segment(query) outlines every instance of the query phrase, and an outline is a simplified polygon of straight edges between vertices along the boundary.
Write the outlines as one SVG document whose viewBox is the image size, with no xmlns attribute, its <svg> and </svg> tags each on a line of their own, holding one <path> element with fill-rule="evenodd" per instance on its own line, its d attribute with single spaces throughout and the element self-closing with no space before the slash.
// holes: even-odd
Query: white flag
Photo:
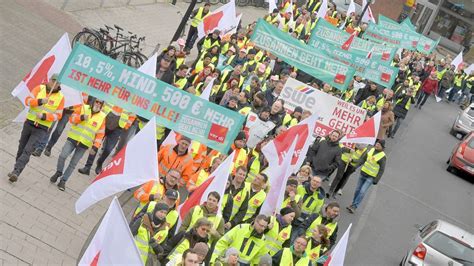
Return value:
<svg viewBox="0 0 474 266">
<path fill-rule="evenodd" d="M 368 7 L 362 18 L 362 22 L 366 22 L 367 23 L 371 22 L 376 23 L 376 22 L 371 9 L 369 5 Z M 364 0 L 362 2 L 362 9 L 364 9 L 367 4 L 367 2 L 368 1 Z"/>
<path fill-rule="evenodd" d="M 374 145 L 376 141 L 380 127 L 381 117 L 381 110 L 373 116 L 358 127 L 356 128 L 350 133 L 344 136 L 339 142 L 344 143 L 365 144 Z"/>
<path fill-rule="evenodd" d="M 348 240 L 352 224 L 350 224 L 348 228 L 342 237 L 336 245 L 333 250 L 324 264 L 324 266 L 343 266 L 344 264 L 345 256 L 348 243 Z"/>
<path fill-rule="evenodd" d="M 213 32 L 214 30 L 219 29 L 221 32 L 221 34 L 225 34 L 224 32 L 231 30 L 235 27 L 236 20 L 235 1 L 231 0 L 230 2 L 224 5 L 207 15 L 197 27 L 198 31 L 198 39 L 202 38 Z"/>
<path fill-rule="evenodd" d="M 356 11 L 356 9 L 355 4 L 353 0 L 351 0 L 346 13 L 346 17 L 349 18 L 351 17 L 352 13 L 355 13 Z"/>
<path fill-rule="evenodd" d="M 326 0 L 322 0 L 321 4 L 317 13 L 317 17 L 320 18 L 324 19 L 327 13 L 328 9 L 328 1 Z"/>
<path fill-rule="evenodd" d="M 469 67 L 464 69 L 464 72 L 468 75 L 470 75 L 472 71 L 473 73 L 474 69 L 474 64 L 471 64 Z"/>
<path fill-rule="evenodd" d="M 277 6 L 276 0 L 264 0 L 269 3 L 269 6 L 268 13 L 272 13 L 274 9 L 278 9 Z"/>
<path fill-rule="evenodd" d="M 454 65 L 455 67 L 455 69 L 456 71 L 463 62 L 463 53 L 462 51 L 452 60 L 451 65 Z"/>
<path fill-rule="evenodd" d="M 151 119 L 142 130 L 129 141 L 126 146 L 115 155 L 110 162 L 85 190 L 76 202 L 75 207 L 78 214 L 97 202 L 116 193 L 120 192 L 133 187 L 141 185 L 153 179 L 158 179 L 158 173 L 157 151 L 156 142 L 156 126 L 155 119 Z"/>
<path fill-rule="evenodd" d="M 262 203 L 260 214 L 270 215 L 274 215 L 280 210 L 284 197 L 285 190 L 288 179 L 292 172 L 291 163 L 297 142 L 294 138 L 288 152 L 284 155 L 284 159 L 282 164 L 278 167 L 269 167 L 267 172 L 271 186 L 266 198 L 263 204 Z"/>
<path fill-rule="evenodd" d="M 158 54 L 156 53 L 155 53 L 145 62 L 138 68 L 138 72 L 139 71 L 148 75 L 155 77 L 156 73 L 157 59 Z"/>
<path fill-rule="evenodd" d="M 105 265 L 143 265 L 139 252 L 129 228 L 128 223 L 124 215 L 118 199 L 114 197 L 106 213 L 88 247 L 84 253 L 78 265 L 96 266 Z"/>
<path fill-rule="evenodd" d="M 43 83 L 47 83 L 53 74 L 59 74 L 65 63 L 71 51 L 71 47 L 68 35 L 65 32 L 55 45 L 51 49 L 33 68 L 13 90 L 11 94 L 19 99 L 23 105 L 26 97 L 31 95 L 31 91 L 37 86 Z M 63 107 L 67 107 L 75 105 L 82 104 L 82 96 L 80 92 L 65 85 L 61 85 L 61 92 L 63 93 L 65 102 Z M 25 106 L 25 109 L 12 121 L 17 122 L 24 122 L 28 111 L 29 107 Z"/>
</svg>

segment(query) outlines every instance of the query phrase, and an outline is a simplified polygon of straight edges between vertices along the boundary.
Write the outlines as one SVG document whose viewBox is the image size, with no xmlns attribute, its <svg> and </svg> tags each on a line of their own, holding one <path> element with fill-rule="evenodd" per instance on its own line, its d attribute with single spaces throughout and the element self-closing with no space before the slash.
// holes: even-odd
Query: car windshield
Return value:
<svg viewBox="0 0 474 266">
<path fill-rule="evenodd" d="M 468 143 L 468 147 L 472 149 L 474 149 L 474 137 L 471 137 L 471 138 Z"/>
<path fill-rule="evenodd" d="M 469 246 L 469 245 L 449 236 L 437 231 L 430 236 L 425 242 L 428 245 L 434 249 L 448 257 L 465 265 L 474 265 L 473 260 L 474 256 L 474 252 L 473 248 Z"/>
</svg>

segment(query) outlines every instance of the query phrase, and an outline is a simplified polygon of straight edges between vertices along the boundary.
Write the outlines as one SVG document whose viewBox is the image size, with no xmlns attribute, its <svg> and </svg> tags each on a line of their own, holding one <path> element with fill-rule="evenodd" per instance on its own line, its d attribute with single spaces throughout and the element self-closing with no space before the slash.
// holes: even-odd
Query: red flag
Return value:
<svg viewBox="0 0 474 266">
<path fill-rule="evenodd" d="M 350 133 L 343 137 L 339 142 L 346 143 L 352 143 L 367 144 L 374 145 L 377 137 L 380 126 L 381 113 L 380 111 Z"/>
<path fill-rule="evenodd" d="M 156 149 L 156 126 L 155 119 L 151 119 L 143 129 L 129 141 L 125 147 L 113 157 L 111 161 L 86 189 L 75 203 L 76 213 L 81 212 L 97 202 L 114 194 L 147 182 L 152 179 L 158 178 L 158 166 Z"/>
<path fill-rule="evenodd" d="M 205 17 L 201 23 L 197 26 L 198 32 L 198 38 L 202 38 L 217 29 L 221 30 L 221 35 L 225 35 L 229 31 L 237 27 L 239 22 L 236 17 L 235 6 L 235 1 L 230 1 L 230 2 L 222 6 Z"/>
<path fill-rule="evenodd" d="M 134 265 L 139 266 L 143 265 L 138 248 L 135 244 L 135 241 L 131 233 L 127 222 L 117 197 L 114 197 L 106 213 L 89 245 L 83 255 L 78 265 L 90 266 L 113 265 Z"/>
<path fill-rule="evenodd" d="M 214 172 L 212 172 L 208 179 L 195 189 L 188 199 L 182 204 L 179 206 L 180 220 L 184 219 L 185 215 L 190 211 L 190 209 L 205 202 L 210 192 L 214 191 L 218 192 L 222 201 L 225 190 L 227 180 L 232 170 L 233 163 L 235 152 L 234 152 L 223 161 Z M 218 213 L 220 212 L 221 202 L 218 203 L 219 208 Z"/>
<path fill-rule="evenodd" d="M 355 30 L 343 44 L 342 43 L 341 49 L 346 50 L 346 51 L 349 50 L 352 43 L 354 39 L 357 34 L 357 33 Z"/>
</svg>

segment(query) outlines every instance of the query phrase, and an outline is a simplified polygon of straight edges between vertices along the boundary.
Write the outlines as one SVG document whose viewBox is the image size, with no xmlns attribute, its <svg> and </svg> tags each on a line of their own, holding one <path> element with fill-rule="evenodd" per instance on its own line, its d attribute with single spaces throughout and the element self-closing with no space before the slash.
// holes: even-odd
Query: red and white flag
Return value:
<svg viewBox="0 0 474 266">
<path fill-rule="evenodd" d="M 171 130 L 167 137 L 165 139 L 162 143 L 160 147 L 162 147 L 170 144 L 175 145 L 177 145 L 178 137 L 177 133 L 175 131 Z M 211 94 L 213 85 L 215 78 L 212 78 L 204 90 L 199 97 L 202 99 L 207 100 L 209 100 L 209 98 Z M 192 145 L 189 145 L 189 149 L 191 149 Z"/>
<path fill-rule="evenodd" d="M 362 22 L 366 22 L 367 23 L 371 22 L 376 23 L 376 22 L 371 9 L 369 5 L 368 7 L 362 18 Z M 367 4 L 367 2 L 368 1 L 364 0 L 362 2 L 362 9 L 364 9 Z"/>
<path fill-rule="evenodd" d="M 349 50 L 351 46 L 353 41 L 357 34 L 357 31 L 354 31 L 344 43 L 342 44 L 341 49 L 348 51 Z"/>
<path fill-rule="evenodd" d="M 204 203 L 207 199 L 209 193 L 214 191 L 218 192 L 221 198 L 218 204 L 219 208 L 217 213 L 220 213 L 222 204 L 223 196 L 225 192 L 226 185 L 228 178 L 232 171 L 233 162 L 235 154 L 234 152 L 229 156 L 218 166 L 216 170 L 211 173 L 208 179 L 195 189 L 188 199 L 184 203 L 179 206 L 180 219 L 183 220 L 187 213 L 194 207 Z"/>
<path fill-rule="evenodd" d="M 76 202 L 75 207 L 77 215 L 97 202 L 114 194 L 136 186 L 142 185 L 150 180 L 158 178 L 158 169 L 156 139 L 156 126 L 155 119 L 151 119 L 142 130 L 129 141 L 126 146 L 115 155 L 110 162 L 85 190 Z"/>
<path fill-rule="evenodd" d="M 202 38 L 213 32 L 214 30 L 218 29 L 221 31 L 221 35 L 225 35 L 227 32 L 232 30 L 237 27 L 238 23 L 236 15 L 235 2 L 236 1 L 232 0 L 230 2 L 224 5 L 207 15 L 197 27 L 198 31 L 198 39 Z"/>
<path fill-rule="evenodd" d="M 264 202 L 261 207 L 260 214 L 270 215 L 274 215 L 280 210 L 284 197 L 286 186 L 288 179 L 292 172 L 291 162 L 296 148 L 297 140 L 293 137 L 291 145 L 288 151 L 284 156 L 283 162 L 280 166 L 276 167 L 269 167 L 266 172 L 269 177 L 270 189 Z"/>
<path fill-rule="evenodd" d="M 336 245 L 333 250 L 330 254 L 327 259 L 324 263 L 324 266 L 340 266 L 344 265 L 345 256 L 348 243 L 348 242 L 350 231 L 352 224 L 350 224 L 348 228 L 342 237 Z"/>
<path fill-rule="evenodd" d="M 23 106 L 25 98 L 30 95 L 32 90 L 37 86 L 43 83 L 47 83 L 53 74 L 59 74 L 65 63 L 71 51 L 70 41 L 67 33 L 64 33 L 55 45 L 51 49 L 33 68 L 13 90 L 11 94 L 22 102 Z M 61 85 L 61 91 L 65 97 L 64 107 L 74 106 L 72 105 L 82 104 L 82 96 L 80 92 L 69 87 L 70 86 Z M 25 119 L 28 111 L 28 107 L 25 108 L 14 120 L 14 122 L 23 122 Z"/>
<path fill-rule="evenodd" d="M 326 0 L 322 0 L 321 4 L 317 13 L 317 18 L 319 18 L 324 19 L 328 11 L 328 1 Z"/>
<path fill-rule="evenodd" d="M 374 47 L 372 47 L 368 53 L 366 57 L 367 59 L 371 59 L 373 54 Z"/>
<path fill-rule="evenodd" d="M 318 114 L 313 114 L 313 115 L 302 121 L 298 124 L 289 128 L 289 129 L 279 135 L 273 140 L 265 145 L 262 149 L 262 151 L 269 163 L 269 168 L 279 167 L 283 163 L 284 154 L 287 153 L 292 143 L 292 139 L 296 139 L 296 144 L 295 153 L 292 160 L 292 172 L 295 172 L 303 163 L 309 147 L 314 140 L 312 132 L 313 132 L 318 118 Z"/>
<path fill-rule="evenodd" d="M 457 70 L 462 63 L 463 65 L 463 53 L 462 51 L 452 60 L 451 65 L 454 65 L 455 66 L 455 70 Z"/>
<path fill-rule="evenodd" d="M 347 10 L 346 13 L 346 17 L 349 18 L 353 15 L 351 14 L 354 13 L 355 15 L 356 9 L 355 4 L 353 0 L 351 0 Z"/>
<path fill-rule="evenodd" d="M 375 144 L 380 127 L 381 115 L 381 110 L 373 116 L 358 127 L 356 128 L 350 133 L 344 136 L 339 142 L 345 143 L 362 144 L 366 144 L 373 145 Z"/>
<path fill-rule="evenodd" d="M 103 219 L 89 245 L 83 255 L 78 265 L 96 266 L 107 265 L 143 265 L 140 255 L 140 253 L 136 245 L 117 197 L 114 197 Z"/>
</svg>

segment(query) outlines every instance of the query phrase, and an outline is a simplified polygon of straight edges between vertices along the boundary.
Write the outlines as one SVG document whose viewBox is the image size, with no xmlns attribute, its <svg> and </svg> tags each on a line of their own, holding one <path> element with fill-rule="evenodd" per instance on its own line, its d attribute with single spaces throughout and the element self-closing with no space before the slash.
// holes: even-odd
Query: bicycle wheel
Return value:
<svg viewBox="0 0 474 266">
<path fill-rule="evenodd" d="M 138 68 L 144 63 L 144 62 L 143 58 L 138 55 L 138 53 L 133 53 L 128 52 L 124 53 L 120 53 L 117 57 L 117 61 L 118 60 L 127 65 L 131 67 Z"/>
<path fill-rule="evenodd" d="M 209 0 L 209 3 L 213 5 L 215 5 L 219 3 L 221 1 L 219 0 Z"/>
<path fill-rule="evenodd" d="M 75 35 L 72 41 L 72 47 L 74 47 L 77 42 L 92 48 L 101 52 L 102 52 L 104 48 L 101 39 L 95 34 L 91 32 L 87 31 L 82 31 Z"/>
<path fill-rule="evenodd" d="M 220 0 L 220 3 L 225 4 L 229 3 L 231 1 L 229 0 Z"/>
<path fill-rule="evenodd" d="M 238 6 L 244 6 L 248 5 L 249 0 L 238 0 L 237 3 Z"/>
</svg>

